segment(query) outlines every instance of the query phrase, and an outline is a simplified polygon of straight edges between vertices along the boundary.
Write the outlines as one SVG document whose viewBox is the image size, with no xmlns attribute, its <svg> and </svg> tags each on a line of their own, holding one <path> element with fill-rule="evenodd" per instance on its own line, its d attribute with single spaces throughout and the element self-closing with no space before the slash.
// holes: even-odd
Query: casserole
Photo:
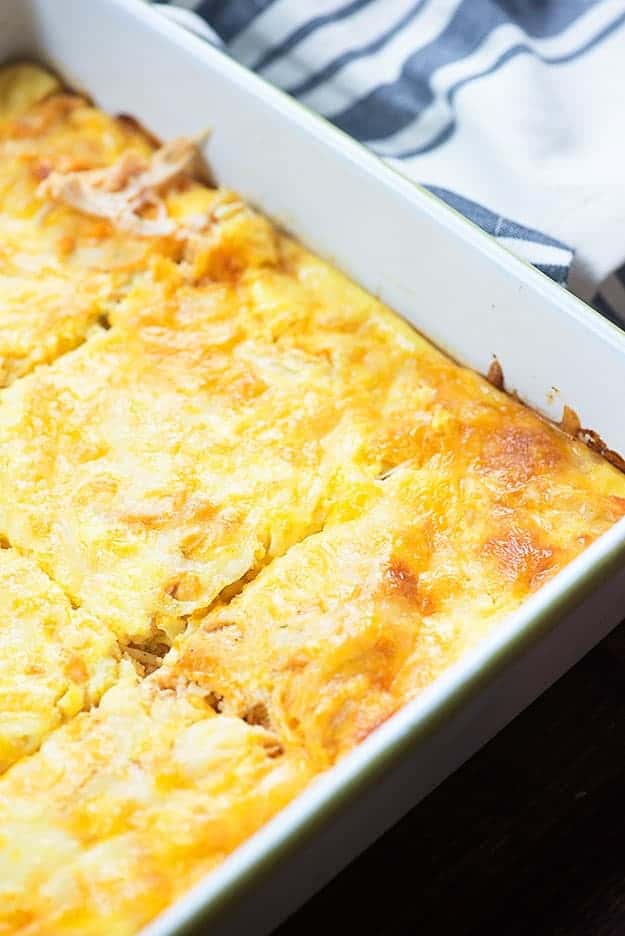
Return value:
<svg viewBox="0 0 625 936">
<path fill-rule="evenodd" d="M 616 448 L 621 445 L 618 421 L 600 407 L 601 392 L 617 393 L 624 346 L 618 333 L 497 248 L 450 213 L 381 168 L 358 150 L 269 90 L 264 89 L 230 63 L 170 29 L 136 4 L 99 4 L 80 14 L 80 4 L 19 6 L 13 25 L 22 31 L 12 53 L 47 58 L 64 73 L 71 84 L 89 88 L 104 106 L 140 113 L 158 135 L 197 130 L 197 114 L 208 105 L 200 97 L 202 75 L 211 70 L 214 122 L 228 128 L 229 147 L 210 146 L 209 159 L 218 176 L 289 225 L 300 237 L 372 286 L 364 267 L 384 274 L 380 294 L 458 358 L 484 370 L 496 352 L 519 393 L 532 404 L 557 416 L 557 395 L 548 381 L 556 374 L 563 397 Z M 183 922 L 199 908 L 225 928 L 241 925 L 245 913 L 258 931 L 259 896 L 268 925 L 289 907 L 273 903 L 277 895 L 284 897 L 284 874 L 294 874 L 288 896 L 297 899 L 332 870 L 321 862 L 324 847 L 337 863 L 365 842 L 478 744 L 606 630 L 618 615 L 618 569 L 623 547 L 621 523 L 526 604 L 497 635 L 390 722 L 247 845 L 202 888 L 155 924 L 154 931 Z M 107 63 L 94 57 L 88 43 L 69 50 L 62 23 L 69 20 L 80 30 L 127 44 L 136 54 L 117 69 L 111 86 L 97 83 L 109 78 Z M 284 165 L 249 166 L 249 137 L 268 152 L 278 133 L 288 171 L 297 165 L 319 175 L 319 189 L 333 196 L 323 203 L 302 186 L 283 186 Z M 176 90 L 189 105 L 189 111 L 158 115 L 142 84 L 131 80 L 139 48 L 147 75 L 156 81 L 159 69 L 180 80 Z M 227 914 L 228 901 L 245 887 L 258 886 L 269 861 L 275 864 L 273 877 L 255 899 L 238 900 Z M 580 604 L 592 587 L 597 586 L 590 605 L 605 612 L 591 634 Z M 280 858 L 319 823 L 312 849 L 280 864 Z M 584 335 L 584 354 L 576 375 L 569 374 L 567 354 L 573 354 L 577 335 Z M 384 782 L 371 787 L 371 780 L 384 773 L 384 760 L 404 756 L 403 769 L 384 774 Z M 527 324 L 538 321 L 547 350 L 534 348 Z M 376 225 L 356 224 L 363 241 L 355 245 L 349 235 L 350 214 L 362 223 L 375 217 Z M 461 327 L 463 310 L 480 317 L 483 333 Z M 348 793 L 351 799 L 332 828 L 321 828 Z M 361 819 L 366 787 L 377 805 L 364 824 Z M 497 684 L 495 674 L 512 659 L 517 667 Z M 534 642 L 542 628 L 548 633 L 531 655 L 520 651 Z M 257 88 L 255 108 L 242 110 L 250 88 Z M 425 306 L 435 301 L 441 315 L 433 322 Z M 564 611 L 572 610 L 565 628 L 553 629 Z M 301 862 L 308 858 L 317 874 L 303 875 Z M 602 377 L 585 387 L 591 365 Z M 421 245 L 422 260 L 417 267 L 411 244 Z M 523 681 L 523 668 L 533 664 L 532 680 Z M 499 693 L 497 706 L 488 707 L 489 693 Z M 495 318 L 491 302 L 506 309 Z M 476 696 L 476 680 L 489 684 Z M 450 747 L 450 732 L 462 733 Z M 401 231 L 401 238 L 388 238 L 393 231 Z M 484 352 L 485 334 L 492 346 Z M 418 781 L 410 788 L 411 770 Z M 418 302 L 421 319 L 412 313 Z"/>
</svg>

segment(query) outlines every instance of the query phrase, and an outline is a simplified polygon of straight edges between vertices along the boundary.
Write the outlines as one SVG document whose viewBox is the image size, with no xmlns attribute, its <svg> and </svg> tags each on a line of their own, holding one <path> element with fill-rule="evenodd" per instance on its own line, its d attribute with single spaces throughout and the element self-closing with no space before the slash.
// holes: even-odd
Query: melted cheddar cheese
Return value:
<svg viewBox="0 0 625 936">
<path fill-rule="evenodd" d="M 493 498 L 490 473 L 484 478 L 484 466 L 458 468 L 453 452 L 445 460 L 435 456 L 423 468 L 400 467 L 385 480 L 375 482 L 375 496 L 356 518 L 337 523 L 305 539 L 267 567 L 234 599 L 193 621 L 174 646 L 158 676 L 161 686 L 176 686 L 181 680 L 218 694 L 219 711 L 259 723 L 276 732 L 288 749 L 302 751 L 319 770 L 332 764 L 449 666 L 577 553 L 588 535 L 596 536 L 623 512 L 623 503 L 607 495 L 595 501 L 581 522 L 571 511 L 570 494 L 564 477 L 541 478 L 534 491 L 525 490 L 526 503 L 521 503 L 517 492 Z"/>
<path fill-rule="evenodd" d="M 0 934 L 132 934 L 188 889 L 310 782 L 432 681 L 625 513 L 625 475 L 472 372 L 453 363 L 371 296 L 283 234 L 231 192 L 202 185 L 194 173 L 193 146 L 184 139 L 160 147 L 132 120 L 107 116 L 36 66 L 20 64 L 0 72 L 0 772 Z"/>
<path fill-rule="evenodd" d="M 0 553 L 0 772 L 25 755 L 37 749 L 48 733 L 82 709 L 94 703 L 117 678 L 120 653 L 117 642 L 101 623 L 80 609 L 74 609 L 65 595 L 29 558 L 19 555 L 14 549 L 4 548 Z"/>
<path fill-rule="evenodd" d="M 271 732 L 236 719 L 216 715 L 201 693 L 192 690 L 160 691 L 148 680 L 138 686 L 136 674 L 122 670 L 119 683 L 105 694 L 98 708 L 77 717 L 47 740 L 36 757 L 18 764 L 5 777 L 0 796 L 0 933 L 72 933 L 78 936 L 134 932 L 208 871 L 299 791 L 309 776 L 304 763 L 282 752 Z"/>
</svg>

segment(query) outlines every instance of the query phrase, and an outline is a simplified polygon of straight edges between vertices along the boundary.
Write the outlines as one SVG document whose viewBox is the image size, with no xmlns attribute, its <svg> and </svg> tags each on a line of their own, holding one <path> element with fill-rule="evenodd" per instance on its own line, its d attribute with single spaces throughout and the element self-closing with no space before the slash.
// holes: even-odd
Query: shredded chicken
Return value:
<svg viewBox="0 0 625 936">
<path fill-rule="evenodd" d="M 126 654 L 141 667 L 140 675 L 145 676 L 159 669 L 163 661 L 162 655 L 156 654 L 131 645 L 126 648 Z"/>
<path fill-rule="evenodd" d="M 113 165 L 104 169 L 62 173 L 55 170 L 39 186 L 39 194 L 58 202 L 62 202 L 86 214 L 109 219 L 120 229 L 139 236 L 166 236 L 176 232 L 176 223 L 168 217 L 159 190 L 176 179 L 190 168 L 196 153 L 196 145 L 193 140 L 183 137 L 173 140 L 157 150 L 149 160 L 136 152 L 128 151 Z M 156 209 L 156 215 L 148 219 L 139 213 L 151 205 Z"/>
</svg>

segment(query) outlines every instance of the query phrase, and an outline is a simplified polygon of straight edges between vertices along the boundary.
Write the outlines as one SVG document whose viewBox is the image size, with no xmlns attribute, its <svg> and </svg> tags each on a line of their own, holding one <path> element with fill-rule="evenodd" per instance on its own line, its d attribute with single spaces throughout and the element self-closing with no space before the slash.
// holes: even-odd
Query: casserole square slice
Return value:
<svg viewBox="0 0 625 936">
<path fill-rule="evenodd" d="M 493 496 L 494 473 L 454 465 L 453 452 L 445 459 L 435 456 L 421 468 L 401 467 L 377 484 L 377 494 L 356 518 L 333 525 L 299 543 L 267 567 L 230 602 L 193 621 L 177 641 L 155 678 L 163 686 L 176 686 L 182 678 L 215 694 L 219 711 L 263 725 L 277 735 L 287 750 L 298 750 L 317 769 L 324 769 L 362 740 L 384 720 L 433 681 L 625 512 L 625 501 L 608 494 L 568 490 L 568 480 L 557 475 L 540 479 L 542 506 L 537 513 L 529 495 L 523 505 L 516 494 Z M 571 495 L 581 509 L 571 510 Z"/>
<path fill-rule="evenodd" d="M 170 638 L 197 607 L 207 607 L 223 590 L 241 583 L 265 563 L 326 521 L 335 500 L 342 510 L 356 511 L 371 482 L 361 465 L 343 458 L 361 439 L 350 425 L 349 412 L 326 381 L 329 369 L 318 362 L 242 342 L 237 354 L 227 348 L 237 318 L 229 321 L 232 306 L 226 303 L 222 321 L 196 320 L 196 327 L 185 333 L 164 329 L 141 336 L 116 327 L 95 337 L 76 350 L 6 388 L 0 409 L 0 528 L 11 543 L 33 556 L 76 603 L 110 627 L 123 644 Z M 224 305 L 221 291 L 211 301 Z"/>
<path fill-rule="evenodd" d="M 55 171 L 104 169 L 130 153 L 149 157 L 155 145 L 133 120 L 109 117 L 89 104 L 82 96 L 64 92 L 55 76 L 32 64 L 16 64 L 0 69 L 0 387 L 27 373 L 39 363 L 50 361 L 81 343 L 99 321 L 103 320 L 125 285 L 152 254 L 173 253 L 179 248 L 167 238 L 139 238 L 118 230 L 104 218 L 92 217 L 61 204 L 56 204 L 41 193 L 42 182 Z"/>
<path fill-rule="evenodd" d="M 214 713 L 208 701 L 193 686 L 172 691 L 158 690 L 149 679 L 138 685 L 134 674 L 127 669 L 117 685 L 105 694 L 98 708 L 80 715 L 51 735 L 38 753 L 14 766 L 0 781 L 0 932 L 17 932 L 22 926 L 31 934 L 131 934 L 191 886 L 294 796 L 310 778 L 303 764 L 282 752 L 274 736 L 261 728 Z"/>
</svg>

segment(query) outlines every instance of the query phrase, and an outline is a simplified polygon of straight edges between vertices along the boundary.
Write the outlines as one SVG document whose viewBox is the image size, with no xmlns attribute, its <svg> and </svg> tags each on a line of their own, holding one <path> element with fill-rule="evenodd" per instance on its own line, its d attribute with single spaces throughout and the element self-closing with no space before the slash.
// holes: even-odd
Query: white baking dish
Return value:
<svg viewBox="0 0 625 936">
<path fill-rule="evenodd" d="M 503 366 L 507 385 L 537 410 L 559 419 L 563 399 L 615 449 L 625 452 L 625 421 L 619 399 L 625 380 L 625 335 L 597 314 L 506 251 L 457 214 L 385 166 L 352 141 L 197 38 L 176 27 L 139 0 L 2 0 L 0 7 L 0 60 L 27 56 L 49 62 L 72 86 L 87 90 L 104 109 L 133 114 L 161 138 L 214 127 L 205 153 L 217 180 L 237 190 L 392 306 L 456 358 L 484 373 L 495 353 Z M 387 723 L 237 851 L 221 868 L 145 930 L 152 936 L 188 932 L 200 923 L 214 934 L 264 933 L 302 902 L 496 732 L 609 631 L 625 613 L 625 522 L 621 522 L 535 595 L 497 633 Z"/>
</svg>

